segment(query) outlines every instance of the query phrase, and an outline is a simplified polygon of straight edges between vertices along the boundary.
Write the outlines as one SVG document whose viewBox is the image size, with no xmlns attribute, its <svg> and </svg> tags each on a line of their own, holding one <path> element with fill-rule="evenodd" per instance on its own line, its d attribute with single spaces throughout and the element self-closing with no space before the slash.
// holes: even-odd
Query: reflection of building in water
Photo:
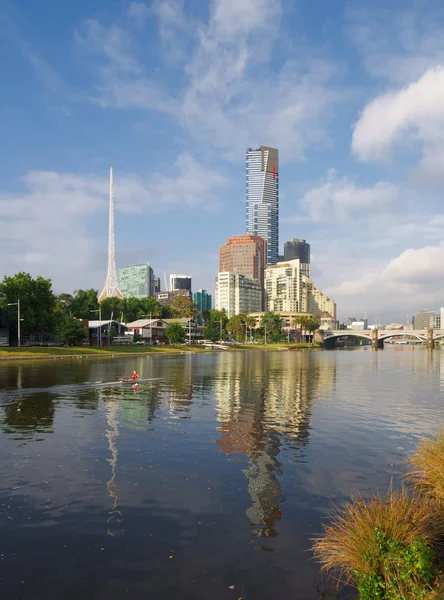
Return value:
<svg viewBox="0 0 444 600">
<path fill-rule="evenodd" d="M 265 537 L 276 535 L 275 521 L 281 517 L 280 502 L 281 490 L 277 475 L 281 474 L 281 465 L 277 459 L 282 444 L 287 442 L 294 451 L 300 452 L 300 448 L 308 443 L 312 400 L 315 396 L 321 398 L 327 394 L 335 384 L 336 375 L 334 361 L 330 370 L 325 363 L 320 369 L 317 363 L 301 353 L 288 353 L 274 357 L 268 356 L 264 353 L 248 353 L 241 358 L 234 354 L 220 356 L 215 384 L 215 393 L 220 436 L 216 443 L 225 454 L 243 454 L 249 457 L 249 464 L 244 472 L 248 480 L 248 489 L 253 505 L 246 510 L 246 514 L 252 525 L 251 531 L 254 535 Z"/>
<path fill-rule="evenodd" d="M 184 358 L 182 358 L 174 364 L 172 364 L 168 374 L 168 379 L 165 388 L 168 392 L 169 400 L 169 412 L 173 417 L 184 418 L 189 418 L 192 404 L 193 404 L 193 389 L 192 366 L 192 356 L 188 355 Z"/>
<path fill-rule="evenodd" d="M 112 507 L 109 513 L 110 516 L 107 521 L 109 525 L 107 532 L 110 537 L 115 537 L 114 526 L 115 523 L 121 523 L 123 520 L 120 510 L 118 508 L 118 499 L 116 477 L 116 473 L 118 454 L 116 439 L 119 435 L 119 430 L 118 428 L 119 422 L 117 418 L 119 410 L 119 402 L 115 400 L 107 403 L 107 422 L 109 429 L 106 430 L 106 436 L 108 440 L 111 457 L 107 460 L 111 465 L 111 477 L 107 484 L 108 493 L 113 502 Z"/>
</svg>

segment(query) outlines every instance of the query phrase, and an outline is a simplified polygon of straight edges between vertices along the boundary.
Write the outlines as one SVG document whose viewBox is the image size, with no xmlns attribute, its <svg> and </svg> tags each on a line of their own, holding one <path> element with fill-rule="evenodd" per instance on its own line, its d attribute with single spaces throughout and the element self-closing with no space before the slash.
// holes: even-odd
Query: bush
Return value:
<svg viewBox="0 0 444 600">
<path fill-rule="evenodd" d="M 432 439 L 426 439 L 420 442 L 415 453 L 409 458 L 409 462 L 414 470 L 406 476 L 409 481 L 416 489 L 419 493 L 425 497 L 436 501 L 442 505 L 444 502 L 444 428 Z"/>
<path fill-rule="evenodd" d="M 359 591 L 361 600 L 397 600 L 425 598 L 431 587 L 434 576 L 434 548 L 444 536 L 443 522 L 439 514 L 429 502 L 416 497 L 410 498 L 404 491 L 396 492 L 390 490 L 385 498 L 377 496 L 367 500 L 359 496 L 346 503 L 342 509 L 337 509 L 329 524 L 324 526 L 324 533 L 314 541 L 314 552 L 317 559 L 322 565 L 322 570 L 334 575 L 339 582 L 348 583 L 353 582 Z"/>
</svg>

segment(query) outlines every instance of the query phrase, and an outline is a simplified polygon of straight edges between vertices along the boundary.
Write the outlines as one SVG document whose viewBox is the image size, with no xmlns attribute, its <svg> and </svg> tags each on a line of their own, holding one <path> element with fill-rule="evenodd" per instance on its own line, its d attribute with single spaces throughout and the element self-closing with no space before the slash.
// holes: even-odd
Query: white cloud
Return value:
<svg viewBox="0 0 444 600">
<path fill-rule="evenodd" d="M 370 310 L 388 320 L 399 319 L 402 314 L 408 314 L 412 315 L 422 308 L 427 307 L 437 310 L 444 305 L 444 241 L 436 245 L 431 245 L 415 249 L 411 248 L 403 251 L 400 255 L 387 262 L 382 259 L 363 262 L 360 270 L 357 262 L 354 273 L 349 272 L 349 276 L 339 284 L 326 289 L 325 293 L 334 298 L 343 317 L 348 313 L 363 313 Z"/>
<path fill-rule="evenodd" d="M 434 146 L 442 141 L 444 133 L 444 67 L 439 66 L 426 72 L 419 80 L 400 90 L 390 92 L 378 97 L 367 105 L 362 112 L 354 128 L 352 145 L 354 153 L 362 160 L 385 160 L 393 147 L 402 143 L 408 144 L 410 140 L 418 141 L 422 144 Z"/>
<path fill-rule="evenodd" d="M 146 3 L 133 1 L 129 6 L 127 15 L 129 19 L 135 22 L 138 27 L 143 27 L 152 14 L 150 7 Z"/>
<path fill-rule="evenodd" d="M 306 192 L 301 202 L 301 206 L 313 221 L 324 221 L 331 222 L 337 219 L 342 219 L 355 216 L 362 216 L 363 212 L 383 211 L 388 209 L 398 197 L 399 191 L 397 186 L 387 182 L 381 181 L 370 187 L 360 187 L 346 177 L 339 177 L 334 169 L 329 170 L 325 179 L 319 186 Z"/>
<path fill-rule="evenodd" d="M 179 0 L 153 3 L 153 11 L 158 16 L 160 40 L 169 42 L 164 46 L 166 58 L 184 62 L 184 71 L 171 80 L 169 89 L 164 88 L 146 56 L 142 40 L 129 31 L 116 26 L 103 26 L 97 21 L 88 21 L 82 34 L 76 34 L 76 44 L 97 61 L 98 95 L 92 99 L 104 107 L 152 109 L 172 115 L 191 137 L 207 148 L 222 150 L 225 158 L 240 157 L 248 144 L 263 143 L 280 148 L 283 163 L 299 159 L 309 145 L 329 143 L 325 127 L 331 115 L 331 109 L 343 96 L 331 83 L 341 70 L 330 61 L 315 59 L 308 49 L 294 57 L 285 54 L 288 60 L 279 66 L 271 68 L 270 55 L 275 44 L 281 43 L 280 35 L 281 4 L 275 0 L 213 0 L 210 5 L 208 22 L 195 22 L 185 15 L 183 2 Z"/>
<path fill-rule="evenodd" d="M 57 283 L 57 289 L 71 290 L 78 286 L 93 285 L 100 288 L 105 271 L 107 220 L 109 185 L 107 173 L 101 176 L 39 171 L 31 171 L 22 178 L 26 191 L 19 193 L 0 193 L 0 253 L 2 257 L 2 270 L 0 276 L 23 270 L 51 277 Z M 211 169 L 205 168 L 189 155 L 183 154 L 176 159 L 173 175 L 154 173 L 145 179 L 134 175 L 115 172 L 115 194 L 116 212 L 161 213 L 174 209 L 175 213 L 199 206 L 199 210 L 213 210 L 217 202 L 217 192 L 228 183 L 226 177 Z M 91 233 L 91 222 L 97 223 L 97 235 L 102 234 L 99 242 Z"/>
</svg>

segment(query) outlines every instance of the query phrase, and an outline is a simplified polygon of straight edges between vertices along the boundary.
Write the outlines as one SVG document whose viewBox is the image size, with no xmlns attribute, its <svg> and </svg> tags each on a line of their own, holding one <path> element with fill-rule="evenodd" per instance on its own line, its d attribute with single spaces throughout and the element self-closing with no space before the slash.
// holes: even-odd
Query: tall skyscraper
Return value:
<svg viewBox="0 0 444 600">
<path fill-rule="evenodd" d="M 203 312 L 211 310 L 212 306 L 212 296 L 205 291 L 207 290 L 201 289 L 194 293 L 194 301 L 199 311 L 203 313 Z"/>
<path fill-rule="evenodd" d="M 261 237 L 267 242 L 267 265 L 275 265 L 278 261 L 279 235 L 279 180 L 278 149 L 262 146 L 258 149 L 248 148 L 246 154 L 246 233 Z"/>
<path fill-rule="evenodd" d="M 262 290 L 259 282 L 247 278 L 242 275 L 228 272 L 220 272 L 216 278 L 215 286 L 216 292 L 216 310 L 225 310 L 229 318 L 244 312 L 249 313 L 261 311 L 262 301 Z"/>
<path fill-rule="evenodd" d="M 304 239 L 298 239 L 294 238 L 284 244 L 284 260 L 287 261 L 297 259 L 299 259 L 301 263 L 310 264 L 310 244 Z"/>
<path fill-rule="evenodd" d="M 124 297 L 145 298 L 154 294 L 153 283 L 153 270 L 148 262 L 144 264 L 134 265 L 122 268 L 119 272 L 120 278 L 120 289 Z"/>
<path fill-rule="evenodd" d="M 191 293 L 192 287 L 192 279 L 190 275 L 170 274 L 170 291 L 186 290 Z"/>
<path fill-rule="evenodd" d="M 100 302 L 107 298 L 116 297 L 122 299 L 123 297 L 119 289 L 117 276 L 117 272 L 115 258 L 114 222 L 114 204 L 113 181 L 113 172 L 111 166 L 110 171 L 110 189 L 109 212 L 109 229 L 108 252 L 108 263 L 106 280 L 104 289 L 102 291 L 97 301 Z"/>
<path fill-rule="evenodd" d="M 153 278 L 152 285 L 152 291 L 153 295 L 161 291 L 161 281 L 159 277 L 154 276 Z"/>
</svg>

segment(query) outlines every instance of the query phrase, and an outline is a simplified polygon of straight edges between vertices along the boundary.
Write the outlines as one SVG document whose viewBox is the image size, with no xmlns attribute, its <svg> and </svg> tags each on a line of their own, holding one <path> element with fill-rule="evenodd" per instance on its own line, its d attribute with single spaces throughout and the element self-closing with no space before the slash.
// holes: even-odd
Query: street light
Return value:
<svg viewBox="0 0 444 600">
<path fill-rule="evenodd" d="M 91 310 L 90 312 L 97 312 L 99 315 L 99 346 L 103 345 L 102 344 L 102 340 L 101 319 L 102 314 L 100 304 L 98 309 Z"/>
<path fill-rule="evenodd" d="M 17 320 L 18 340 L 18 347 L 20 347 L 20 340 L 21 336 L 20 327 L 20 323 L 23 319 L 20 318 L 20 299 L 18 299 L 17 302 L 13 303 L 8 303 L 8 306 L 17 306 Z"/>
</svg>

